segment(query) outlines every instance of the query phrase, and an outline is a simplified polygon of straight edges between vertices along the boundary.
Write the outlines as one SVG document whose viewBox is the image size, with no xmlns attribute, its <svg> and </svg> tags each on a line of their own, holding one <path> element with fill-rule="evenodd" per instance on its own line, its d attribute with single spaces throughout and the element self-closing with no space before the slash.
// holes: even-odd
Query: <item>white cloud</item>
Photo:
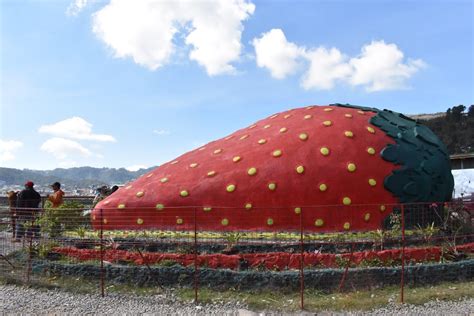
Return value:
<svg viewBox="0 0 474 316">
<path fill-rule="evenodd" d="M 23 143 L 19 141 L 13 140 L 1 140 L 0 138 L 0 161 L 10 161 L 15 159 L 15 152 L 23 146 Z"/>
<path fill-rule="evenodd" d="M 71 156 L 82 155 L 80 156 L 88 157 L 92 156 L 92 152 L 88 149 L 83 146 L 79 143 L 75 141 L 63 138 L 57 137 L 53 137 L 55 138 L 51 138 L 44 142 L 40 148 L 41 150 L 54 155 L 58 159 L 64 160 Z"/>
<path fill-rule="evenodd" d="M 153 133 L 157 135 L 170 135 L 171 133 L 170 131 L 161 129 L 159 130 L 155 129 L 154 131 L 153 129 Z"/>
<path fill-rule="evenodd" d="M 303 76 L 301 83 L 304 89 L 311 89 L 311 88 L 328 90 L 333 88 L 336 81 L 343 81 L 350 77 L 352 71 L 350 66 L 346 63 L 344 61 L 346 57 L 336 48 L 327 49 L 323 47 L 319 47 L 319 48 L 312 50 L 305 54 L 305 56 L 309 62 L 309 68 Z"/>
<path fill-rule="evenodd" d="M 145 169 L 148 167 L 144 165 L 133 165 L 128 167 L 127 166 L 126 170 L 133 172 L 137 171 L 141 169 Z"/>
<path fill-rule="evenodd" d="M 50 125 L 44 125 L 39 128 L 39 132 L 42 133 L 49 134 L 54 136 L 63 137 L 80 140 L 88 140 L 106 142 L 114 142 L 116 141 L 114 137 L 110 135 L 100 134 L 96 134 L 92 133 L 92 124 L 80 117 L 71 117 L 73 118 L 66 119 Z"/>
<path fill-rule="evenodd" d="M 413 60 L 410 59 L 404 64 L 404 53 L 394 44 L 387 44 L 383 41 L 373 41 L 372 43 L 362 47 L 360 56 L 350 59 L 349 63 L 353 69 L 353 73 L 350 79 L 351 85 L 361 85 L 365 86 L 367 91 L 373 91 L 402 89 L 406 87 L 405 81 L 426 65 L 421 59 Z"/>
<path fill-rule="evenodd" d="M 90 1 L 86 0 L 75 0 L 71 2 L 66 11 L 66 14 L 70 16 L 77 16 L 85 7 Z"/>
<path fill-rule="evenodd" d="M 295 73 L 305 61 L 308 65 L 301 79 L 301 84 L 304 89 L 332 89 L 338 83 L 364 87 L 369 92 L 407 88 L 407 80 L 427 65 L 421 59 L 411 60 L 413 59 L 404 60 L 404 53 L 394 44 L 387 44 L 383 41 L 374 41 L 362 47 L 360 55 L 351 58 L 345 55 L 337 48 L 328 49 L 322 46 L 308 49 L 287 41 L 284 32 L 280 29 L 274 29 L 253 40 L 257 65 L 268 69 L 274 78 L 281 79 Z"/>
<path fill-rule="evenodd" d="M 138 64 L 153 70 L 157 69 L 169 63 L 176 50 L 175 36 L 180 33 L 184 38 L 184 43 L 190 46 L 189 58 L 205 68 L 210 76 L 228 73 L 232 73 L 236 70 L 231 63 L 238 61 L 242 50 L 241 37 L 243 29 L 242 22 L 252 15 L 256 6 L 246 0 L 231 0 L 189 1 L 185 0 L 167 1 L 145 0 L 141 1 L 111 0 L 111 2 L 93 15 L 93 31 L 99 38 L 112 48 L 117 58 L 131 57 Z"/>
<path fill-rule="evenodd" d="M 273 29 L 268 32 L 263 34 L 260 38 L 255 38 L 252 42 L 255 49 L 256 59 L 257 65 L 262 68 L 268 68 L 270 71 L 273 78 L 282 79 L 289 75 L 295 73 L 298 68 L 299 64 L 298 60 L 304 52 L 304 48 L 299 47 L 293 43 L 287 41 L 285 35 L 281 29 Z"/>
</svg>

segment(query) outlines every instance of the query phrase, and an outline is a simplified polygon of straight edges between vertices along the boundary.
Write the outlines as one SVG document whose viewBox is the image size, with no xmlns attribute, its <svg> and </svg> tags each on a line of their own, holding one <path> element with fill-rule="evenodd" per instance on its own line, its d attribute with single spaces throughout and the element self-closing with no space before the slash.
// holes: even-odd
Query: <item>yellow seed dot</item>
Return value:
<svg viewBox="0 0 474 316">
<path fill-rule="evenodd" d="M 232 162 L 236 162 L 235 163 L 240 161 L 241 159 L 241 157 L 239 156 L 234 156 L 232 160 L 234 161 Z"/>
<path fill-rule="evenodd" d="M 178 163 L 180 161 L 176 160 L 170 163 L 171 164 L 173 165 Z"/>
<path fill-rule="evenodd" d="M 249 210 L 253 208 L 251 207 L 253 207 L 251 203 L 246 203 L 245 205 L 245 209 Z"/>
<path fill-rule="evenodd" d="M 149 178 L 153 176 L 153 173 L 151 173 L 146 176 L 148 178 Z"/>
<path fill-rule="evenodd" d="M 319 190 L 323 192 L 327 190 L 327 188 L 328 188 L 326 184 L 323 183 L 319 185 Z"/>
<path fill-rule="evenodd" d="M 227 137 L 226 136 L 225 140 L 228 140 L 232 138 L 233 136 L 232 135 Z"/>
<path fill-rule="evenodd" d="M 122 204 L 118 204 L 118 209 L 123 209 L 127 206 L 125 204 L 121 203 Z"/>
<path fill-rule="evenodd" d="M 192 168 L 194 168 L 198 166 L 198 163 L 191 163 L 189 166 Z"/>
<path fill-rule="evenodd" d="M 128 186 L 124 188 L 127 190 L 128 190 L 132 188 L 132 185 L 128 185 Z"/>
<path fill-rule="evenodd" d="M 110 200 L 108 200 L 103 203 L 104 205 L 108 205 L 110 202 Z"/>
<path fill-rule="evenodd" d="M 212 208 L 210 207 L 203 207 L 203 211 L 208 212 L 212 210 Z"/>
<path fill-rule="evenodd" d="M 106 218 L 104 218 L 103 221 L 104 224 L 107 224 L 108 222 Z"/>
<path fill-rule="evenodd" d="M 365 112 L 361 110 L 359 110 L 356 112 L 362 115 L 365 115 Z"/>
<path fill-rule="evenodd" d="M 294 208 L 295 215 L 296 214 L 300 214 L 301 212 L 301 208 L 299 207 L 298 207 Z"/>
<path fill-rule="evenodd" d="M 301 165 L 296 167 L 296 171 L 299 175 L 300 174 L 304 173 L 305 169 L 304 166 Z"/>
<path fill-rule="evenodd" d="M 374 155 L 376 151 L 375 150 L 373 147 L 369 147 L 368 149 L 367 147 L 367 151 L 370 155 Z"/>
<path fill-rule="evenodd" d="M 160 203 L 158 204 L 156 204 L 155 208 L 158 210 L 163 210 L 164 209 L 164 205 Z"/>
<path fill-rule="evenodd" d="M 208 177 L 212 177 L 216 175 L 216 172 L 214 171 L 209 171 L 207 174 Z"/>
<path fill-rule="evenodd" d="M 327 112 L 333 111 L 333 108 L 325 108 L 324 111 Z"/>
<path fill-rule="evenodd" d="M 274 223 L 273 219 L 272 218 L 268 218 L 267 220 L 267 224 L 268 226 L 272 226 Z"/>
<path fill-rule="evenodd" d="M 349 163 L 347 166 L 347 170 L 350 172 L 354 172 L 356 169 L 356 165 L 353 163 Z"/>
<path fill-rule="evenodd" d="M 351 131 L 345 131 L 344 134 L 346 137 L 351 138 L 353 137 L 353 132 Z"/>
<path fill-rule="evenodd" d="M 315 224 L 316 227 L 322 227 L 324 225 L 324 221 L 321 219 L 317 219 L 314 224 Z"/>
<path fill-rule="evenodd" d="M 275 114 L 271 116 L 270 119 L 273 119 L 277 117 L 278 115 L 279 114 Z"/>
<path fill-rule="evenodd" d="M 343 200 L 343 204 L 346 205 L 350 205 L 351 203 L 351 199 L 348 197 L 344 197 Z"/>
<path fill-rule="evenodd" d="M 367 128 L 368 132 L 374 134 L 375 133 L 375 129 L 369 126 Z"/>
<path fill-rule="evenodd" d="M 377 184 L 376 180 L 371 178 L 371 179 L 368 180 L 369 185 L 371 186 L 375 186 Z"/>
<path fill-rule="evenodd" d="M 144 192 L 142 191 L 140 191 L 136 193 L 136 196 L 140 198 L 144 196 Z"/>
<path fill-rule="evenodd" d="M 268 124 L 264 126 L 264 129 L 267 129 L 271 127 L 271 126 L 272 125 Z"/>
<path fill-rule="evenodd" d="M 285 133 L 287 130 L 287 128 L 285 127 L 281 128 L 280 128 L 279 132 L 281 133 Z"/>
<path fill-rule="evenodd" d="M 312 115 L 305 115 L 304 118 L 306 120 L 312 118 Z"/>
<path fill-rule="evenodd" d="M 256 127 L 255 123 L 254 125 L 249 126 L 249 129 L 252 129 Z"/>
<path fill-rule="evenodd" d="M 386 206 L 385 205 L 381 205 L 380 207 L 380 211 L 383 212 L 386 210 Z"/>
<path fill-rule="evenodd" d="M 309 110 L 315 107 L 313 106 L 309 106 L 305 108 L 307 109 L 305 110 Z"/>
<path fill-rule="evenodd" d="M 204 147 L 201 147 L 197 150 L 202 151 L 206 149 L 205 145 Z"/>
<path fill-rule="evenodd" d="M 257 173 L 257 169 L 254 167 L 252 167 L 248 169 L 248 175 L 252 176 L 256 174 Z"/>
<path fill-rule="evenodd" d="M 169 179 L 166 177 L 162 178 L 160 180 L 161 183 L 165 183 L 168 182 Z"/>
<path fill-rule="evenodd" d="M 249 135 L 247 134 L 242 136 L 241 135 L 240 140 L 243 140 L 249 137 Z"/>
<path fill-rule="evenodd" d="M 274 191 L 276 188 L 276 183 L 269 183 L 268 186 L 269 190 Z"/>
<path fill-rule="evenodd" d="M 227 226 L 229 224 L 229 220 L 225 218 L 223 219 L 222 219 L 221 223 L 223 226 Z"/>
<path fill-rule="evenodd" d="M 324 156 L 325 156 L 329 155 L 330 151 L 329 148 L 325 147 L 323 147 L 320 149 L 320 153 Z"/>
<path fill-rule="evenodd" d="M 272 154 L 274 158 L 275 157 L 280 157 L 282 155 L 282 151 L 280 150 L 274 150 Z"/>
<path fill-rule="evenodd" d="M 179 225 L 183 224 L 184 222 L 182 218 L 177 218 L 176 223 Z"/>
<path fill-rule="evenodd" d="M 222 149 L 216 149 L 216 151 L 215 149 L 213 153 L 215 154 L 218 154 L 222 152 Z"/>
<path fill-rule="evenodd" d="M 370 213 L 366 213 L 364 216 L 364 221 L 368 222 L 370 219 Z"/>
<path fill-rule="evenodd" d="M 265 139 L 261 139 L 257 142 L 260 144 L 265 144 L 267 141 Z"/>
<path fill-rule="evenodd" d="M 308 134 L 306 133 L 302 133 L 300 134 L 299 135 L 299 139 L 305 141 L 308 139 Z"/>
<path fill-rule="evenodd" d="M 137 220 L 137 224 L 140 225 L 142 225 L 144 221 L 142 220 L 144 219 L 138 218 Z"/>
<path fill-rule="evenodd" d="M 323 124 L 324 126 L 328 127 L 332 125 L 332 121 L 331 121 L 327 120 L 329 121 L 324 121 Z"/>
<path fill-rule="evenodd" d="M 348 118 L 352 118 L 353 117 L 352 114 L 345 114 L 345 117 Z"/>
<path fill-rule="evenodd" d="M 287 118 L 291 117 L 291 114 L 286 114 L 284 117 L 284 119 L 288 119 Z"/>
<path fill-rule="evenodd" d="M 190 193 L 186 190 L 182 190 L 181 192 L 180 190 L 180 196 L 183 197 L 187 197 L 189 194 Z"/>
<path fill-rule="evenodd" d="M 350 224 L 349 222 L 345 222 L 343 226 L 343 227 L 345 230 L 349 230 L 351 225 Z"/>
<path fill-rule="evenodd" d="M 236 185 L 232 184 L 228 184 L 226 188 L 227 192 L 234 192 L 236 188 Z"/>
</svg>

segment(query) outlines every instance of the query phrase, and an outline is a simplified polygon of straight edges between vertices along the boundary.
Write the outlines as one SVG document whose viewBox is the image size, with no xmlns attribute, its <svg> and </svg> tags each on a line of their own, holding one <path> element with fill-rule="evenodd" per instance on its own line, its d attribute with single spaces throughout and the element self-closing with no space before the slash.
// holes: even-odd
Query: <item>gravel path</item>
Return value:
<svg viewBox="0 0 474 316">
<path fill-rule="evenodd" d="M 191 303 L 185 303 L 177 300 L 173 294 L 146 296 L 138 296 L 118 294 L 110 294 L 105 298 L 101 298 L 96 295 L 84 294 L 74 294 L 57 290 L 41 290 L 10 285 L 0 286 L 0 314 L 4 315 L 19 314 L 50 315 L 128 315 L 132 314 L 163 315 L 231 315 L 246 316 L 269 315 L 280 315 L 281 313 L 269 311 L 255 313 L 247 309 L 245 305 L 238 303 L 212 304 L 201 306 L 197 306 Z M 422 306 L 404 305 L 389 305 L 385 308 L 375 310 L 369 313 L 353 312 L 348 315 L 474 315 L 474 299 L 465 299 L 460 301 L 448 302 L 430 302 Z M 317 315 L 344 315 L 327 311 L 318 313 Z M 293 315 L 315 315 L 309 312 L 293 313 Z"/>
</svg>

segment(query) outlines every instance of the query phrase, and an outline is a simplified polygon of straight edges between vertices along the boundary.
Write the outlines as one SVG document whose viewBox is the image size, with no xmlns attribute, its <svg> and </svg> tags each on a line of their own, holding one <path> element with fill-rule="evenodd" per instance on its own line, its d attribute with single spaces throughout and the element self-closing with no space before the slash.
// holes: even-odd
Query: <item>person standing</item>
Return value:
<svg viewBox="0 0 474 316">
<path fill-rule="evenodd" d="M 56 208 L 63 204 L 63 198 L 65 193 L 61 190 L 61 185 L 59 182 L 55 182 L 50 186 L 53 190 L 54 192 L 51 194 L 47 196 L 48 202 L 49 200 L 52 204 L 52 208 Z"/>
<path fill-rule="evenodd" d="M 28 231 L 28 235 L 34 235 L 31 237 L 39 237 L 39 228 L 34 222 L 36 217 L 39 210 L 39 206 L 41 202 L 41 197 L 39 193 L 33 188 L 35 184 L 31 181 L 25 182 L 25 188 L 18 195 L 17 205 L 16 212 L 17 217 L 16 222 L 16 237 L 15 241 L 20 241 L 24 237 L 25 233 L 25 225 L 32 227 Z"/>
</svg>

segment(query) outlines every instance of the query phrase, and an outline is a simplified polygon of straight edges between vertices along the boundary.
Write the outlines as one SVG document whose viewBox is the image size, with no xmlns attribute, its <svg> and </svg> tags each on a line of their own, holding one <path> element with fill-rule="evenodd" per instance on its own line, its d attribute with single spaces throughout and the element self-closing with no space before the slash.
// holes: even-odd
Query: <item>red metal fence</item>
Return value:
<svg viewBox="0 0 474 316">
<path fill-rule="evenodd" d="M 394 208 L 393 212 L 385 218 L 380 229 L 355 231 L 351 227 L 354 214 L 373 205 L 354 205 L 358 212 L 348 212 L 337 206 L 305 206 L 288 213 L 287 208 L 257 209 L 251 211 L 265 214 L 269 228 L 274 224 L 269 220 L 277 217 L 279 221 L 294 221 L 295 216 L 299 217 L 299 226 L 289 230 L 273 229 L 240 231 L 221 218 L 219 230 L 203 230 L 211 225 L 205 219 L 215 222 L 215 218 L 199 215 L 210 210 L 205 207 L 181 208 L 179 217 L 174 212 L 160 214 L 176 224 L 163 229 L 121 230 L 108 230 L 103 211 L 98 212 L 100 226 L 92 229 L 90 218 L 91 199 L 78 198 L 68 200 L 61 209 L 45 208 L 28 218 L 16 217 L 17 225 L 23 226 L 23 230 L 14 230 L 10 208 L 6 205 L 0 206 L 0 277 L 24 283 L 49 283 L 51 279 L 74 278 L 98 287 L 102 296 L 106 295 L 107 284 L 132 284 L 143 287 L 160 287 L 181 286 L 193 288 L 197 303 L 200 288 L 205 287 L 216 289 L 282 289 L 300 293 L 300 306 L 304 307 L 305 289 L 314 289 L 326 292 L 337 292 L 400 285 L 400 302 L 404 301 L 405 287 L 440 283 L 446 281 L 462 281 L 474 279 L 474 245 L 473 214 L 474 204 L 461 202 L 385 205 L 381 212 Z M 339 231 L 325 230 L 322 214 L 326 214 L 329 207 L 332 215 L 342 219 Z M 242 221 L 252 221 L 252 213 L 240 212 Z M 125 212 L 119 221 L 137 220 Z M 238 211 L 226 208 L 226 212 Z"/>
</svg>

